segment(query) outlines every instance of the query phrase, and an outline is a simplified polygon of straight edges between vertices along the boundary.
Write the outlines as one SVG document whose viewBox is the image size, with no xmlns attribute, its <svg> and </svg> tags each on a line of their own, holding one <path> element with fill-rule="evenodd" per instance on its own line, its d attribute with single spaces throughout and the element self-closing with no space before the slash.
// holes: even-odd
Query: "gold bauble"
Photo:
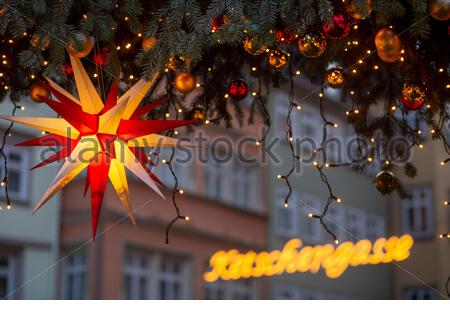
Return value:
<svg viewBox="0 0 450 320">
<path fill-rule="evenodd" d="M 287 63 L 288 59 L 287 55 L 282 51 L 277 49 L 273 49 L 275 50 L 271 50 L 268 57 L 268 61 L 271 66 L 277 69 L 283 68 Z"/>
<path fill-rule="evenodd" d="M 450 19 L 450 0 L 430 0 L 428 6 L 429 12 L 432 17 L 437 20 L 444 21 Z"/>
<path fill-rule="evenodd" d="M 46 35 L 41 39 L 40 35 L 36 33 L 34 33 L 30 41 L 30 42 L 32 46 L 41 50 L 47 50 L 50 44 L 50 38 Z"/>
<path fill-rule="evenodd" d="M 380 171 L 376 176 L 374 182 L 375 186 L 379 192 L 383 194 L 384 195 L 388 194 L 395 190 L 397 186 L 396 179 L 393 173 L 389 171 Z"/>
<path fill-rule="evenodd" d="M 200 125 L 205 121 L 206 117 L 206 110 L 202 107 L 195 107 L 191 110 L 190 115 L 190 119 L 195 120 L 197 121 L 193 124 L 196 125 Z"/>
<path fill-rule="evenodd" d="M 416 110 L 421 108 L 425 101 L 426 95 L 426 91 L 425 87 L 420 84 L 418 84 L 407 81 L 404 84 L 402 88 L 402 96 L 401 100 L 403 105 L 410 110 Z"/>
<path fill-rule="evenodd" d="M 48 90 L 42 85 L 38 83 L 36 84 L 35 84 L 30 88 L 29 93 L 31 99 L 36 102 L 39 103 L 43 102 L 43 101 L 40 96 L 43 96 L 48 98 L 50 94 Z"/>
<path fill-rule="evenodd" d="M 81 33 L 80 32 L 77 36 L 79 43 L 80 41 L 83 45 L 82 44 L 83 49 L 79 51 L 77 51 L 77 49 L 74 43 L 70 43 L 67 47 L 67 49 L 70 55 L 77 58 L 82 58 L 88 56 L 91 51 L 94 45 L 94 38 Z"/>
<path fill-rule="evenodd" d="M 188 68 L 186 67 L 190 64 L 190 60 L 186 57 L 184 56 L 180 56 L 176 55 L 178 56 L 171 56 L 167 64 L 167 68 L 174 71 L 178 70 L 182 70 Z"/>
<path fill-rule="evenodd" d="M 0 7 L 0 16 L 7 12 L 8 8 L 7 10 L 7 7 Z"/>
<path fill-rule="evenodd" d="M 143 37 L 141 44 L 142 49 L 144 49 L 146 51 L 151 49 L 156 45 L 157 41 L 156 37 L 152 36 L 144 38 Z"/>
<path fill-rule="evenodd" d="M 359 20 L 367 18 L 371 13 L 372 12 L 372 8 L 371 6 L 372 0 L 367 0 L 364 7 L 365 7 L 365 13 L 361 12 L 356 4 L 355 0 L 349 0 L 346 5 L 346 10 L 349 15 L 354 18 Z"/>
<path fill-rule="evenodd" d="M 243 46 L 246 52 L 252 55 L 259 55 L 263 53 L 263 52 L 267 50 L 267 46 L 264 45 L 259 39 L 255 37 L 251 38 L 250 37 L 243 40 Z"/>
<path fill-rule="evenodd" d="M 344 84 L 345 78 L 344 70 L 342 68 L 336 67 L 328 70 L 327 70 L 325 78 L 327 85 L 333 88 L 339 88 Z"/>
<path fill-rule="evenodd" d="M 196 85 L 195 80 L 192 74 L 188 72 L 182 72 L 176 76 L 174 83 L 175 88 L 179 91 L 185 94 L 186 94 L 194 90 Z"/>
<path fill-rule="evenodd" d="M 393 55 L 400 52 L 401 46 L 401 41 L 399 36 L 395 32 L 388 28 L 383 28 L 376 33 L 375 40 L 375 44 L 377 51 L 383 54 L 388 55 Z"/>
<path fill-rule="evenodd" d="M 401 53 L 399 52 L 395 52 L 390 54 L 382 51 L 377 51 L 378 56 L 380 59 L 381 60 L 385 62 L 392 63 L 398 61 L 401 57 Z"/>
<path fill-rule="evenodd" d="M 326 49 L 327 45 L 326 40 L 324 36 L 321 32 L 309 32 L 300 36 L 298 43 L 298 47 L 301 53 L 305 56 L 309 58 L 315 58 L 320 56 Z"/>
</svg>

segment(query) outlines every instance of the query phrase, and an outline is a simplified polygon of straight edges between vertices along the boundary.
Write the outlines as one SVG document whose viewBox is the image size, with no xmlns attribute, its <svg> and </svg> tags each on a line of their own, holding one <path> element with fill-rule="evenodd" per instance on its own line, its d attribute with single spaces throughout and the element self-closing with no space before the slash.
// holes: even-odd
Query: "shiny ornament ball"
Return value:
<svg viewBox="0 0 450 320">
<path fill-rule="evenodd" d="M 222 26 L 228 22 L 228 17 L 225 15 L 223 14 L 213 19 L 211 26 L 211 32 L 215 32 L 219 30 L 221 26 Z"/>
<path fill-rule="evenodd" d="M 332 88 L 340 88 L 344 84 L 345 78 L 345 74 L 343 69 L 338 67 L 328 69 L 325 76 L 326 84 Z"/>
<path fill-rule="evenodd" d="M 375 186 L 380 193 L 384 195 L 388 194 L 395 190 L 396 188 L 396 181 L 395 177 L 393 173 L 389 171 L 380 171 L 376 176 L 374 182 Z"/>
<path fill-rule="evenodd" d="M 199 126 L 200 125 L 205 121 L 206 117 L 206 111 L 203 107 L 197 106 L 199 107 L 194 107 L 189 114 L 189 118 L 197 121 L 193 124 Z"/>
<path fill-rule="evenodd" d="M 80 33 L 76 35 L 77 39 L 82 45 L 82 49 L 78 51 L 75 44 L 74 43 L 70 43 L 67 47 L 67 49 L 70 55 L 77 58 L 82 58 L 88 56 L 91 51 L 94 45 L 94 38 L 81 33 Z"/>
<path fill-rule="evenodd" d="M 347 36 L 351 29 L 353 22 L 354 22 L 352 18 L 346 14 L 342 13 L 334 15 L 330 23 L 329 24 L 323 23 L 323 29 L 324 33 L 330 38 L 335 39 L 341 39 Z"/>
<path fill-rule="evenodd" d="M 183 70 L 187 68 L 187 67 L 190 63 L 190 61 L 187 57 L 183 56 L 177 56 L 171 56 L 167 64 L 167 68 L 173 71 L 179 70 Z"/>
<path fill-rule="evenodd" d="M 195 89 L 196 85 L 195 79 L 194 78 L 192 74 L 188 72 L 182 72 L 176 76 L 174 83 L 175 88 L 179 91 L 185 94 L 189 93 L 190 92 Z"/>
<path fill-rule="evenodd" d="M 268 57 L 268 61 L 271 66 L 277 69 L 283 68 L 287 63 L 288 62 L 288 58 L 286 54 L 282 51 L 277 49 L 273 49 L 275 50 L 271 50 Z"/>
<path fill-rule="evenodd" d="M 402 96 L 401 100 L 403 105 L 410 110 L 416 110 L 420 108 L 424 104 L 426 95 L 426 90 L 422 85 L 416 84 L 409 82 L 405 82 L 402 88 Z"/>
<path fill-rule="evenodd" d="M 349 0 L 346 5 L 346 13 L 355 19 L 361 20 L 366 18 L 371 14 L 372 10 L 372 0 L 368 0 L 366 1 L 364 6 L 365 10 L 365 12 L 360 11 L 357 5 L 355 0 Z"/>
<path fill-rule="evenodd" d="M 66 75 L 71 75 L 69 74 L 73 73 L 73 69 L 71 65 L 67 63 L 66 63 L 62 66 L 64 67 L 64 71 Z"/>
<path fill-rule="evenodd" d="M 244 50 L 248 53 L 252 55 L 259 55 L 266 51 L 268 47 L 264 45 L 259 38 L 255 37 L 251 38 L 247 38 L 243 40 L 243 44 Z"/>
<path fill-rule="evenodd" d="M 152 36 L 150 36 L 142 39 L 141 46 L 144 51 L 147 51 L 151 49 L 156 45 L 157 41 L 156 37 Z"/>
<path fill-rule="evenodd" d="M 48 49 L 48 48 L 50 44 L 50 38 L 47 36 L 43 36 L 42 38 L 39 34 L 35 33 L 31 38 L 30 42 L 32 46 L 42 51 Z"/>
<path fill-rule="evenodd" d="M 435 19 L 441 21 L 445 21 L 449 19 L 450 19 L 450 0 L 430 0 L 428 6 L 430 15 Z"/>
<path fill-rule="evenodd" d="M 325 38 L 322 33 L 318 32 L 310 32 L 304 34 L 300 36 L 298 43 L 299 51 L 305 56 L 309 58 L 314 58 L 318 57 L 326 50 L 327 44 Z"/>
<path fill-rule="evenodd" d="M 103 48 L 100 53 L 98 53 L 94 54 L 93 58 L 94 62 L 97 66 L 102 66 L 105 64 L 108 54 L 108 50 L 107 48 Z"/>
<path fill-rule="evenodd" d="M 288 45 L 292 43 L 296 38 L 296 36 L 290 32 L 287 28 L 283 28 L 285 29 L 278 30 L 276 31 L 278 43 L 282 45 Z"/>
<path fill-rule="evenodd" d="M 378 51 L 385 54 L 389 55 L 393 55 L 400 52 L 401 48 L 401 41 L 399 36 L 394 31 L 389 28 L 383 28 L 376 33 L 375 40 L 375 45 Z"/>
<path fill-rule="evenodd" d="M 248 94 L 249 88 L 248 89 L 248 84 L 243 79 L 237 78 L 230 82 L 227 90 L 230 97 L 237 100 L 241 100 L 245 98 Z"/>
<path fill-rule="evenodd" d="M 40 103 L 44 101 L 41 98 L 41 96 L 48 98 L 50 94 L 48 90 L 42 85 L 38 83 L 32 86 L 29 91 L 30 98 L 35 102 Z"/>
</svg>

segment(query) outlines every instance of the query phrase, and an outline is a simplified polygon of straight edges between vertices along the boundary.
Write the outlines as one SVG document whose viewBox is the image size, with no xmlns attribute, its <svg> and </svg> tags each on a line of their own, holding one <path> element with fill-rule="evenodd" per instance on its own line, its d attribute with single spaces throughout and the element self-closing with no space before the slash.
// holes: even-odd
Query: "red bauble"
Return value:
<svg viewBox="0 0 450 320">
<path fill-rule="evenodd" d="M 243 79 L 237 78 L 230 82 L 229 86 L 228 87 L 228 92 L 229 96 L 233 98 L 233 99 L 240 100 L 244 99 L 248 94 L 248 84 Z"/>
<path fill-rule="evenodd" d="M 278 40 L 278 42 L 282 45 L 288 45 L 294 41 L 296 37 L 295 35 L 290 32 L 287 28 L 283 28 L 285 29 L 277 30 L 276 32 Z"/>
<path fill-rule="evenodd" d="M 73 71 L 73 69 L 71 65 L 66 63 L 64 65 L 64 70 L 66 75 L 68 75 L 72 73 Z"/>
<path fill-rule="evenodd" d="M 96 53 L 93 58 L 94 62 L 97 66 L 103 66 L 105 63 L 107 57 L 108 51 L 108 49 L 107 48 L 103 48 L 101 53 Z"/>
<path fill-rule="evenodd" d="M 343 13 L 339 13 L 334 15 L 331 22 L 327 25 L 325 22 L 323 25 L 323 30 L 326 35 L 330 38 L 335 39 L 342 39 L 348 35 L 354 22 L 354 20 L 348 15 Z"/>
<path fill-rule="evenodd" d="M 224 15 L 221 15 L 213 19 L 211 26 L 211 30 L 212 32 L 216 32 L 222 25 L 226 23 L 226 20 Z"/>
<path fill-rule="evenodd" d="M 425 100 L 423 100 L 416 102 L 412 102 L 408 99 L 406 97 L 402 97 L 401 99 L 402 103 L 408 110 L 413 110 L 411 111 L 418 110 L 423 105 L 424 101 Z"/>
<path fill-rule="evenodd" d="M 422 107 L 425 101 L 426 94 L 426 90 L 423 85 L 409 82 L 405 82 L 402 89 L 402 96 L 401 100 L 403 105 L 410 110 L 417 110 Z"/>
</svg>

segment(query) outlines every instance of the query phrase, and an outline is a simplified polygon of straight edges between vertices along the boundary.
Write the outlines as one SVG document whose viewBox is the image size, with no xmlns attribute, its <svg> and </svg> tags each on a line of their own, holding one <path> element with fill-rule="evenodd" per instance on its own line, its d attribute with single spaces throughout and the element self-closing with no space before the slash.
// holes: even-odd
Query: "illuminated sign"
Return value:
<svg viewBox="0 0 450 320">
<path fill-rule="evenodd" d="M 373 265 L 395 261 L 399 262 L 408 258 L 414 242 L 413 238 L 407 234 L 400 237 L 379 238 L 372 244 L 368 239 L 361 240 L 356 243 L 345 242 L 337 246 L 330 244 L 311 246 L 303 246 L 301 239 L 293 239 L 287 242 L 282 250 L 277 250 L 257 253 L 253 251 L 242 253 L 235 249 L 227 251 L 218 251 L 211 257 L 209 263 L 211 270 L 202 275 L 206 282 L 214 282 L 220 278 L 224 280 L 235 280 L 244 278 L 279 275 L 283 273 L 309 272 L 316 273 L 322 268 L 328 278 L 339 278 L 349 266 Z"/>
</svg>

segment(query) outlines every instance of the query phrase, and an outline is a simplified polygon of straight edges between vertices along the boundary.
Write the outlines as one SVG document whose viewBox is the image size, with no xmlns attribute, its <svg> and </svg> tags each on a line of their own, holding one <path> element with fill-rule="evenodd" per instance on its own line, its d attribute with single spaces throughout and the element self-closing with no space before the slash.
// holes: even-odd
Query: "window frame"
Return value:
<svg viewBox="0 0 450 320">
<path fill-rule="evenodd" d="M 125 249 L 124 260 L 122 266 L 122 277 L 123 281 L 121 290 L 123 299 L 127 299 L 125 279 L 126 276 L 135 277 L 134 282 L 141 277 L 145 276 L 146 284 L 145 297 L 133 295 L 131 295 L 131 299 L 146 300 L 158 300 L 163 299 L 160 289 L 161 283 L 163 281 L 168 281 L 173 284 L 175 280 L 180 283 L 179 296 L 175 299 L 189 299 L 190 291 L 190 284 L 188 274 L 190 271 L 190 261 L 185 258 L 157 251 L 148 251 L 131 247 Z M 168 261 L 180 263 L 180 272 L 174 278 L 172 273 L 163 273 L 162 268 L 165 258 Z M 127 264 L 127 258 L 129 255 L 147 260 L 147 266 L 144 268 L 134 268 Z M 164 299 L 170 300 L 174 299 L 173 297 L 166 298 Z M 138 269 L 137 275 L 132 273 Z"/>
<path fill-rule="evenodd" d="M 259 202 L 258 196 L 261 192 L 257 192 L 259 186 L 257 173 L 258 167 L 241 163 L 236 159 L 234 162 L 234 168 L 232 171 L 232 176 L 233 204 L 237 207 L 243 209 L 255 211 L 260 209 L 259 206 L 260 200 Z M 244 203 L 240 203 L 239 196 L 244 193 L 239 191 L 243 191 L 247 193 L 247 198 L 243 199 Z"/>
<path fill-rule="evenodd" d="M 301 239 L 309 243 L 313 244 L 317 244 L 321 242 L 324 238 L 324 231 L 322 228 L 318 219 L 312 219 L 308 217 L 309 212 L 320 216 L 322 208 L 322 202 L 321 198 L 312 194 L 308 193 L 302 193 L 297 197 L 299 197 L 298 201 L 300 204 L 298 212 L 298 228 Z"/>
<path fill-rule="evenodd" d="M 205 294 L 205 300 L 217 300 L 217 294 L 214 294 L 215 298 L 208 297 L 208 291 L 214 290 L 215 291 L 220 291 L 224 294 L 221 300 L 253 300 L 258 299 L 258 284 L 255 278 L 251 278 L 247 279 L 242 279 L 230 281 L 224 281 L 220 279 L 214 282 L 210 283 L 206 282 L 204 290 Z M 236 295 L 241 295 L 237 298 Z M 245 297 L 244 299 L 241 297 Z"/>
<path fill-rule="evenodd" d="M 29 174 L 30 165 L 31 161 L 31 150 L 26 149 L 22 148 L 16 148 L 8 144 L 4 147 L 4 153 L 8 158 L 8 175 L 13 171 L 19 171 L 19 185 L 20 189 L 19 191 L 15 191 L 10 188 L 8 191 L 9 196 L 11 200 L 16 202 L 28 204 L 31 199 L 31 189 L 30 182 L 31 178 Z M 18 154 L 21 158 L 20 164 L 18 165 L 9 158 L 11 153 Z M 4 188 L 0 188 L 0 197 L 5 200 L 5 193 Z M 3 179 L 4 173 L 0 167 L 0 179 Z M 0 154 L 0 161 L 3 161 L 2 156 Z"/>
<path fill-rule="evenodd" d="M 11 299 L 17 299 L 16 291 L 14 292 L 16 286 L 18 282 L 19 274 L 19 259 L 18 255 L 10 252 L 0 252 L 0 257 L 6 258 L 8 262 L 8 267 L 0 267 L 0 277 L 5 277 L 7 281 L 6 296 L 2 297 L 0 295 L 0 299 L 10 300 Z"/>
<path fill-rule="evenodd" d="M 228 164 L 214 161 L 212 156 L 208 153 L 204 169 L 204 195 L 209 199 L 215 200 L 224 203 L 229 203 L 230 195 L 229 196 L 230 182 L 230 177 L 229 173 L 230 169 Z M 220 189 L 217 195 L 217 188 L 213 188 L 212 189 L 210 181 L 213 180 L 213 185 L 216 187 L 219 182 L 221 190 Z M 219 149 L 218 152 L 222 152 Z"/>
<path fill-rule="evenodd" d="M 353 242 L 358 241 L 362 239 L 367 239 L 367 225 L 366 221 L 367 217 L 367 213 L 363 210 L 355 207 L 347 207 L 344 214 L 345 218 L 346 239 Z M 354 221 L 350 221 L 351 216 L 357 219 L 351 219 Z M 349 230 L 352 228 L 353 230 Z"/>
<path fill-rule="evenodd" d="M 294 192 L 292 192 L 287 209 L 284 205 L 284 201 L 288 191 L 285 187 L 278 186 L 276 189 L 276 200 L 275 207 L 276 205 L 275 216 L 275 224 L 276 234 L 281 237 L 289 238 L 298 235 L 298 207 L 297 194 Z M 280 210 L 288 212 L 290 216 L 292 221 L 290 229 L 286 229 L 280 225 Z"/>
<path fill-rule="evenodd" d="M 407 192 L 413 197 L 410 199 L 404 199 L 400 201 L 401 227 L 402 232 L 411 234 L 416 240 L 426 240 L 433 237 L 435 228 L 434 205 L 434 191 L 432 185 L 418 185 L 407 188 Z M 426 230 L 415 230 L 416 227 L 421 228 L 417 221 L 421 221 L 420 210 L 417 213 L 416 209 L 425 208 L 419 205 L 421 200 L 416 195 L 416 193 L 420 193 L 421 190 L 427 194 L 427 197 L 425 206 L 428 209 L 426 214 Z M 410 223 L 411 213 L 410 209 L 414 209 L 413 216 L 415 228 L 411 228 Z"/>
<path fill-rule="evenodd" d="M 437 300 L 438 298 L 436 291 L 432 289 L 428 286 L 422 285 L 418 286 L 407 287 L 402 290 L 402 299 L 407 300 Z M 423 297 L 419 299 L 412 299 L 412 295 L 414 295 L 414 294 L 418 294 L 418 295 Z M 432 297 L 429 299 L 424 299 L 422 298 L 426 295 L 424 294 L 428 294 Z"/>
<path fill-rule="evenodd" d="M 88 276 L 88 254 L 86 250 L 81 249 L 69 255 L 77 257 L 81 255 L 83 260 L 83 264 L 78 264 L 69 266 L 66 264 L 70 261 L 69 259 L 70 257 L 66 256 L 64 263 L 62 265 L 61 276 L 61 280 L 60 295 L 62 299 L 67 300 L 82 300 L 87 298 L 88 290 L 88 284 L 89 282 L 87 278 Z M 68 283 L 68 274 L 76 274 L 79 278 L 80 274 L 83 278 L 82 291 L 80 297 L 75 298 L 72 291 L 70 297 L 67 293 Z M 74 289 L 71 290 L 74 291 Z"/>
</svg>

